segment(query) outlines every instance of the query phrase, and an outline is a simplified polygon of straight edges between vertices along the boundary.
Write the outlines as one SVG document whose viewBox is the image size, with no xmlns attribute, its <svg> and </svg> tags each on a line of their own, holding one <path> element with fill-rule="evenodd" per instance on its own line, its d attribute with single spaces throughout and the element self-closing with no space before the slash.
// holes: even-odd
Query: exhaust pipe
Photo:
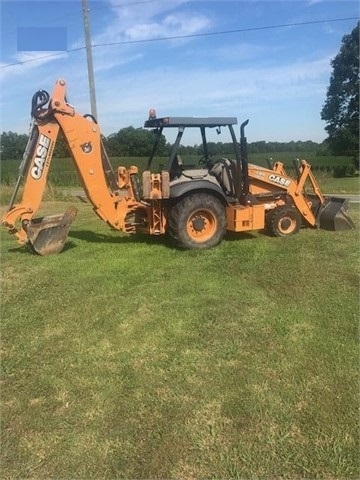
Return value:
<svg viewBox="0 0 360 480">
<path fill-rule="evenodd" d="M 248 155 L 247 140 L 245 134 L 245 127 L 248 125 L 249 121 L 248 119 L 242 123 L 240 127 L 240 143 L 241 161 L 241 165 L 243 184 L 243 194 L 244 196 L 248 195 L 249 191 L 249 182 L 248 159 Z"/>
</svg>

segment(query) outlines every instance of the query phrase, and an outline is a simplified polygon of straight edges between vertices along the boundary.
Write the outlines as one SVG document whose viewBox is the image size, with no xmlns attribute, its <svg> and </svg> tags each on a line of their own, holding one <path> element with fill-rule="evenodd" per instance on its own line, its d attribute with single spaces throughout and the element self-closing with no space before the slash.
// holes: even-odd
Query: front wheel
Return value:
<svg viewBox="0 0 360 480">
<path fill-rule="evenodd" d="M 293 207 L 287 207 L 279 207 L 272 211 L 267 214 L 266 225 L 268 232 L 273 235 L 279 237 L 290 235 L 298 233 L 302 223 L 302 218 L 299 212 Z"/>
<path fill-rule="evenodd" d="M 226 220 L 225 209 L 221 201 L 212 195 L 205 193 L 195 193 L 185 197 L 176 203 L 176 204 L 171 210 L 169 218 L 169 233 L 178 243 L 182 247 L 192 249 L 210 248 L 215 246 L 220 243 L 225 234 L 226 228 Z"/>
</svg>

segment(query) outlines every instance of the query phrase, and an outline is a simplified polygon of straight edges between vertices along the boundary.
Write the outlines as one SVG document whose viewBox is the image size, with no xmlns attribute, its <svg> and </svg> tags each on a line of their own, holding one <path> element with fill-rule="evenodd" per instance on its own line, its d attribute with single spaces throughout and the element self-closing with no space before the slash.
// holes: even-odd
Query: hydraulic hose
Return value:
<svg viewBox="0 0 360 480">
<path fill-rule="evenodd" d="M 50 96 L 48 92 L 44 90 L 39 90 L 33 95 L 31 105 L 31 116 L 38 120 L 45 120 L 51 115 L 51 111 L 47 108 L 42 108 L 49 102 Z"/>
</svg>

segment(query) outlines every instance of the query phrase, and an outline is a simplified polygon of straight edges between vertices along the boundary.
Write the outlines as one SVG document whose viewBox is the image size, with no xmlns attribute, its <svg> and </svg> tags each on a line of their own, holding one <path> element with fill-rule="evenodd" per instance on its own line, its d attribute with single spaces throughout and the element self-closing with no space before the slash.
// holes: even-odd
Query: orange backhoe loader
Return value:
<svg viewBox="0 0 360 480">
<path fill-rule="evenodd" d="M 80 116 L 66 100 L 66 81 L 58 79 L 51 95 L 42 90 L 35 93 L 32 100 L 32 126 L 9 207 L 2 219 L 2 225 L 17 237 L 19 243 L 27 245 L 32 251 L 42 255 L 60 252 L 65 244 L 69 229 L 78 212 L 72 206 L 63 214 L 34 219 L 42 199 L 57 138 L 60 130 L 67 143 L 87 197 L 97 215 L 113 229 L 129 233 L 143 232 L 153 235 L 170 234 L 180 246 L 187 248 L 208 248 L 217 245 L 228 231 L 239 232 L 266 229 L 277 237 L 296 233 L 302 225 L 333 230 L 349 229 L 355 227 L 346 212 L 346 202 L 342 199 L 323 196 L 307 162 L 303 160 L 297 164 L 297 179 L 287 176 L 282 164 L 278 162 L 268 168 L 248 164 L 246 138 L 244 132 L 247 121 L 241 124 L 240 145 L 233 130 L 238 120 L 233 117 L 212 117 L 208 118 L 178 117 L 157 118 L 153 109 L 144 126 L 155 131 L 155 142 L 147 166 L 140 179 L 137 167 L 120 167 L 114 172 L 102 142 L 99 125 L 91 115 Z M 197 165 L 185 165 L 178 153 L 184 131 L 190 128 L 200 129 L 204 154 Z M 206 133 L 213 128 L 220 132 L 222 127 L 228 129 L 233 147 L 234 159 L 212 159 L 209 151 Z M 166 165 L 158 172 L 150 171 L 163 130 L 177 128 L 177 134 Z M 24 190 L 19 204 L 15 202 L 21 183 Z M 312 193 L 305 193 L 309 185 Z"/>
</svg>

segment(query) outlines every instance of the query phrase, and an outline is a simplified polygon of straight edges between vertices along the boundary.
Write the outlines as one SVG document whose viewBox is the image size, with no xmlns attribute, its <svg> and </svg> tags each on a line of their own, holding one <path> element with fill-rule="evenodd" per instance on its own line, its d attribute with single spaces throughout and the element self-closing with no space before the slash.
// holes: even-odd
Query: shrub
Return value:
<svg viewBox="0 0 360 480">
<path fill-rule="evenodd" d="M 351 176 L 355 175 L 356 171 L 356 168 L 354 164 L 348 164 L 346 167 L 346 175 Z"/>
<path fill-rule="evenodd" d="M 335 165 L 333 171 L 333 177 L 336 178 L 340 178 L 345 176 L 346 175 L 347 165 Z"/>
</svg>

